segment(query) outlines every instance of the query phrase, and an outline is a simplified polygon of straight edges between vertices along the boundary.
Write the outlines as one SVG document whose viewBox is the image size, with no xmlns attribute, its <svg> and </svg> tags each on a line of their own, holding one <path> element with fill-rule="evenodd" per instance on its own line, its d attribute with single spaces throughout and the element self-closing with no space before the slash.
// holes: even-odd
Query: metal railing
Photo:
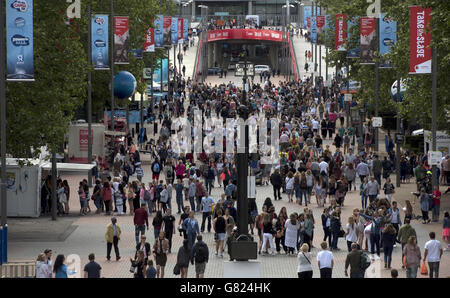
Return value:
<svg viewBox="0 0 450 298">
<path fill-rule="evenodd" d="M 26 261 L 24 262 L 16 262 L 8 263 L 1 265 L 0 266 L 0 278 L 31 278 L 35 277 L 36 269 L 36 263 L 33 261 Z"/>
</svg>

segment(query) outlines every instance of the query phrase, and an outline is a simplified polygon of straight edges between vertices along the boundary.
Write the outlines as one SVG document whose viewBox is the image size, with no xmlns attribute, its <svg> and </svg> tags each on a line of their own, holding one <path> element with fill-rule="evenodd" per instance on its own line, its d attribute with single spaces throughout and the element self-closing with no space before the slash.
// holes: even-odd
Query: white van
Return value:
<svg viewBox="0 0 450 298">
<path fill-rule="evenodd" d="M 270 67 L 267 65 L 255 65 L 254 68 L 255 74 L 259 74 L 265 72 L 270 73 Z"/>
</svg>

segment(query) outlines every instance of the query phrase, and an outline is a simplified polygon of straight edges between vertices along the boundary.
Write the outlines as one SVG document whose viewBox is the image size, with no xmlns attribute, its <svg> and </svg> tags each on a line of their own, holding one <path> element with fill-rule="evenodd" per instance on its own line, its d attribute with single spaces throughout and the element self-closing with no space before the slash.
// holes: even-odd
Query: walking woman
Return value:
<svg viewBox="0 0 450 298">
<path fill-rule="evenodd" d="M 348 223 L 346 226 L 345 235 L 344 235 L 347 242 L 348 252 L 350 252 L 352 251 L 351 246 L 352 243 L 358 241 L 358 232 L 357 225 L 353 216 L 352 216 L 348 218 Z"/>
<path fill-rule="evenodd" d="M 325 196 L 322 186 L 321 180 L 319 177 L 319 180 L 317 180 L 314 187 L 314 191 L 316 199 L 316 200 L 318 207 L 323 207 L 324 205 L 324 194 Z"/>
<path fill-rule="evenodd" d="M 294 186 L 294 180 L 293 173 L 291 172 L 289 172 L 285 180 L 286 190 L 286 192 L 288 196 L 288 202 L 293 202 L 292 198 L 293 194 Z"/>
<path fill-rule="evenodd" d="M 280 254 L 281 248 L 280 244 L 282 245 L 286 255 L 287 253 L 287 248 L 285 244 L 285 219 L 282 213 L 280 212 L 278 216 L 277 221 L 275 225 L 275 232 L 276 230 L 275 241 L 277 254 Z"/>
<path fill-rule="evenodd" d="M 336 211 L 333 211 L 331 215 L 330 221 L 330 225 L 332 238 L 332 245 L 330 248 L 330 249 L 335 250 L 339 250 L 337 245 L 338 243 L 339 231 L 340 233 L 341 227 L 341 221 L 339 215 L 340 214 Z"/>
<path fill-rule="evenodd" d="M 300 223 L 297 219 L 296 215 L 295 214 L 291 214 L 289 219 L 285 222 L 284 244 L 286 246 L 288 250 L 288 254 L 294 254 L 296 250 L 297 244 L 297 237 L 298 231 L 300 228 Z"/>
<path fill-rule="evenodd" d="M 311 263 L 312 259 L 311 255 L 308 251 L 310 250 L 309 245 L 305 243 L 301 246 L 301 250 L 298 254 L 298 260 L 299 264 L 298 269 L 298 278 L 304 279 L 308 279 L 312 278 L 313 274 L 312 266 Z"/>
<path fill-rule="evenodd" d="M 67 270 L 67 266 L 64 264 L 65 260 L 65 259 L 64 255 L 61 254 L 57 256 L 53 267 L 53 271 L 55 275 L 55 278 L 68 278 Z"/>
<path fill-rule="evenodd" d="M 366 176 L 360 186 L 360 192 L 362 205 L 362 209 L 365 210 L 367 208 L 368 190 L 368 179 Z"/>
<path fill-rule="evenodd" d="M 181 278 L 187 278 L 188 272 L 189 263 L 191 258 L 191 252 L 189 246 L 189 242 L 186 238 L 183 241 L 183 246 L 180 247 L 177 256 L 177 263 L 176 263 L 179 267 L 180 268 Z"/>
<path fill-rule="evenodd" d="M 135 195 L 135 190 L 134 192 L 133 184 L 130 182 L 129 182 L 127 187 L 126 194 L 129 206 L 130 211 L 130 215 L 134 215 L 134 206 L 133 202 Z"/>
<path fill-rule="evenodd" d="M 382 232 L 382 236 L 381 240 L 383 244 L 384 260 L 384 268 L 391 269 L 392 255 L 393 250 L 395 242 L 396 242 L 396 231 L 392 224 L 388 224 L 384 230 Z"/>
<path fill-rule="evenodd" d="M 131 257 L 130 260 L 132 265 L 131 266 L 136 269 L 134 269 L 134 278 L 144 278 L 145 274 L 146 264 L 145 263 L 145 258 L 143 250 L 138 250 L 137 252 L 137 256 L 136 260 L 133 260 Z"/>
<path fill-rule="evenodd" d="M 312 246 L 312 240 L 314 225 L 314 221 L 312 217 L 312 214 L 307 211 L 305 211 L 305 221 L 303 237 L 303 243 L 309 244 L 308 245 L 308 250 L 310 253 Z"/>
<path fill-rule="evenodd" d="M 105 206 L 105 209 L 106 215 L 110 215 L 110 214 L 112 207 L 112 189 L 110 183 L 107 181 L 105 181 L 103 185 L 102 192 L 102 199 Z"/>
<path fill-rule="evenodd" d="M 416 278 L 417 276 L 417 272 L 420 265 L 421 258 L 421 254 L 419 246 L 417 244 L 416 237 L 414 236 L 410 236 L 408 240 L 408 242 L 404 248 L 404 258 L 406 266 L 406 278 Z"/>
<path fill-rule="evenodd" d="M 274 254 L 274 250 L 275 251 L 272 239 L 275 233 L 273 229 L 272 220 L 269 214 L 265 212 L 263 219 L 263 238 L 262 253 L 263 255 L 266 249 L 266 243 L 269 242 L 270 250 L 271 250 L 270 254 Z"/>
<path fill-rule="evenodd" d="M 157 278 L 164 278 L 164 272 L 167 261 L 167 254 L 169 250 L 169 240 L 165 238 L 165 233 L 164 231 L 160 231 L 158 239 L 156 240 L 154 245 L 153 248 L 154 257 L 156 261 Z"/>
<path fill-rule="evenodd" d="M 157 239 L 160 234 L 161 229 L 163 221 L 162 214 L 161 210 L 158 210 L 154 219 L 153 220 L 152 224 L 154 228 L 154 234 L 155 240 Z"/>
</svg>

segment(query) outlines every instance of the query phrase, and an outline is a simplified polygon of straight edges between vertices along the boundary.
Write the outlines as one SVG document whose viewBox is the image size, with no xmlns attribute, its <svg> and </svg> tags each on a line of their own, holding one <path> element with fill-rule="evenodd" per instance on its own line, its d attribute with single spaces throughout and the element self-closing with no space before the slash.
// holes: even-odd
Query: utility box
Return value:
<svg viewBox="0 0 450 298">
<path fill-rule="evenodd" d="M 69 139 L 68 148 L 68 163 L 88 163 L 88 123 L 78 123 L 70 125 L 68 139 Z M 104 149 L 105 127 L 103 124 L 91 124 L 92 136 L 92 154 L 101 158 L 101 160 L 104 160 Z"/>
</svg>

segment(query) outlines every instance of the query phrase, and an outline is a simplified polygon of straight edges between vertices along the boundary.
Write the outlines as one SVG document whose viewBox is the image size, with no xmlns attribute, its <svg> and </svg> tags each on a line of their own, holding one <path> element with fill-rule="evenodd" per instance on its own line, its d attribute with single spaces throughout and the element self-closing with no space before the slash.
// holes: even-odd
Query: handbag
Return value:
<svg viewBox="0 0 450 298">
<path fill-rule="evenodd" d="M 424 260 L 423 262 L 420 269 L 420 274 L 422 275 L 426 275 L 424 276 L 428 275 L 428 269 L 426 264 Z"/>
<path fill-rule="evenodd" d="M 339 232 L 338 237 L 344 237 L 345 233 L 345 232 L 342 228 Z"/>
<path fill-rule="evenodd" d="M 180 268 L 178 264 L 179 263 L 175 264 L 173 271 L 174 276 L 175 275 L 179 275 L 180 273 Z"/>
</svg>

